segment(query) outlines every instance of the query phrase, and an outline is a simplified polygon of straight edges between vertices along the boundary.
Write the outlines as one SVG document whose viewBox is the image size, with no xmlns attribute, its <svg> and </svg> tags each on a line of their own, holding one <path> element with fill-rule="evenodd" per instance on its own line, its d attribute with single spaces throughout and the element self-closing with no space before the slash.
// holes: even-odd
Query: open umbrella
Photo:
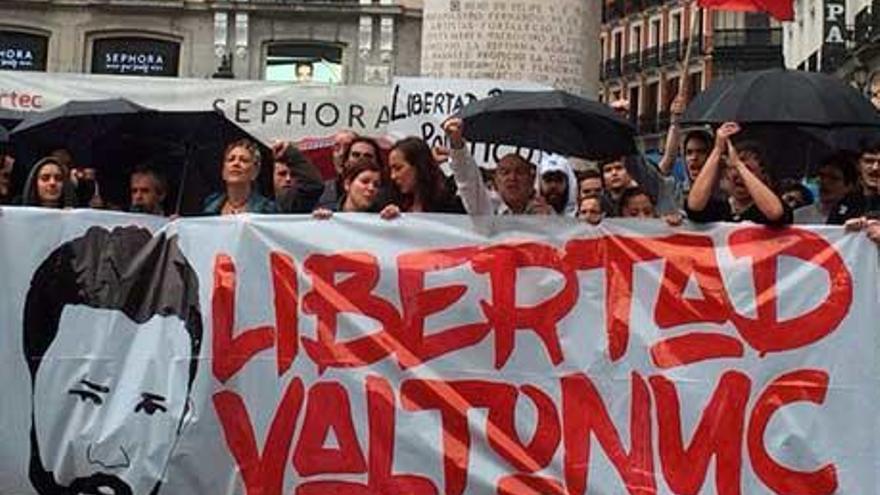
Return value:
<svg viewBox="0 0 880 495">
<path fill-rule="evenodd" d="M 683 125 L 700 124 L 719 125 L 729 120 L 744 124 L 767 124 L 836 127 L 843 126 L 857 126 L 880 127 L 880 116 L 871 103 L 855 89 L 835 77 L 820 73 L 779 69 L 745 72 L 728 79 L 722 79 L 715 82 L 705 91 L 696 96 L 687 108 L 681 120 Z"/>
<path fill-rule="evenodd" d="M 765 153 L 765 158 L 772 176 L 777 179 L 798 179 L 813 174 L 826 159 L 840 152 L 858 153 L 865 143 L 876 139 L 880 134 L 880 129 L 872 128 L 848 127 L 831 129 L 827 128 L 804 126 L 792 126 L 773 124 L 748 124 L 733 138 L 734 146 L 747 141 L 753 141 L 760 144 Z"/>
<path fill-rule="evenodd" d="M 735 121 L 742 125 L 743 131 L 735 141 L 752 140 L 760 142 L 766 151 L 771 175 L 777 178 L 798 178 L 811 173 L 826 158 L 840 151 L 857 151 L 865 140 L 873 139 L 880 130 L 880 115 L 870 102 L 856 90 L 837 78 L 821 73 L 779 69 L 745 72 L 728 79 L 718 80 L 691 102 L 682 118 L 682 125 L 705 124 L 716 126 L 728 121 Z"/>
<path fill-rule="evenodd" d="M 6 129 L 1 125 L 0 126 L 0 145 L 4 145 L 9 142 L 9 135 Z"/>
<path fill-rule="evenodd" d="M 476 101 L 465 106 L 459 113 L 464 122 L 464 136 L 471 141 L 497 143 L 547 151 L 566 156 L 574 156 L 589 159 L 613 158 L 636 153 L 634 138 L 635 130 L 631 124 L 617 115 L 606 105 L 562 91 L 506 91 L 496 96 Z"/>
<path fill-rule="evenodd" d="M 18 111 L 4 108 L 0 108 L 0 126 L 4 127 L 8 130 L 12 129 L 22 121 L 30 113 L 28 112 Z"/>
<path fill-rule="evenodd" d="M 262 156 L 262 187 L 267 189 L 271 175 L 272 154 L 270 150 L 218 111 L 160 111 L 144 107 L 123 99 L 112 100 L 74 101 L 46 112 L 29 117 L 15 128 L 12 134 L 19 149 L 29 149 L 40 154 L 62 147 L 69 149 L 78 163 L 91 165 L 98 169 L 101 180 L 102 194 L 108 194 L 119 200 L 127 197 L 128 176 L 134 166 L 147 162 L 165 173 L 170 183 L 179 185 L 176 210 L 185 213 L 198 212 L 201 198 L 220 187 L 220 167 L 223 151 L 228 143 L 243 138 L 257 142 Z"/>
</svg>

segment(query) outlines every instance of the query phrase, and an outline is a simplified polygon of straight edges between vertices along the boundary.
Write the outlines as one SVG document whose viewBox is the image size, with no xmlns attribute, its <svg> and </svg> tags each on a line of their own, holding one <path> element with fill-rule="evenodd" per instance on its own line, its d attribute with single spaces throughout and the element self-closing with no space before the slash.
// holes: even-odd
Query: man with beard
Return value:
<svg viewBox="0 0 880 495">
<path fill-rule="evenodd" d="M 577 202 L 576 177 L 568 160 L 561 156 L 553 154 L 545 154 L 539 165 L 540 177 L 537 185 L 540 196 L 554 209 L 555 213 L 560 215 L 575 216 L 577 212 Z"/>
<path fill-rule="evenodd" d="M 165 209 L 163 205 L 167 195 L 168 188 L 166 179 L 159 171 L 148 166 L 140 166 L 130 175 L 130 207 L 129 211 L 136 213 L 142 213 L 161 216 L 165 216 Z"/>
<path fill-rule="evenodd" d="M 458 193 L 468 214 L 477 216 L 485 215 L 534 214 L 553 214 L 553 209 L 541 196 L 536 194 L 535 182 L 536 178 L 535 166 L 521 156 L 512 153 L 504 156 L 498 161 L 495 173 L 495 183 L 500 202 L 493 202 L 489 190 L 483 181 L 479 168 L 466 146 L 463 136 L 463 121 L 458 118 L 452 118 L 443 123 L 443 128 L 450 140 L 451 147 L 449 164 L 455 180 Z"/>
<path fill-rule="evenodd" d="M 36 269 L 25 303 L 23 348 L 32 382 L 32 415 L 29 478 L 35 490 L 42 495 L 120 495 L 157 493 L 191 410 L 189 396 L 197 368 L 202 335 L 197 276 L 181 252 L 175 237 L 153 236 L 146 230 L 134 227 L 115 228 L 112 232 L 95 226 L 81 236 L 60 246 Z"/>
<path fill-rule="evenodd" d="M 875 215 L 880 212 L 880 140 L 864 145 L 863 150 L 858 159 L 857 168 L 859 179 L 859 185 L 842 199 L 834 209 L 828 219 L 828 224 L 842 225 L 848 220 L 862 217 L 869 214 Z"/>
</svg>

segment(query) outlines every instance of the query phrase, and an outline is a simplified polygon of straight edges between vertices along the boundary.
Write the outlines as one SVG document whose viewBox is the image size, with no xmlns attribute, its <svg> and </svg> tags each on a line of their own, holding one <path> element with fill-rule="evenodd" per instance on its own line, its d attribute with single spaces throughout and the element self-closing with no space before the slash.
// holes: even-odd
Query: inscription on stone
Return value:
<svg viewBox="0 0 880 495">
<path fill-rule="evenodd" d="M 595 35 L 597 26 L 592 26 L 592 10 L 581 0 L 424 0 L 422 71 L 424 76 L 464 78 L 513 79 L 528 80 L 578 92 L 591 85 L 588 80 L 594 75 L 591 50 L 596 50 Z"/>
</svg>

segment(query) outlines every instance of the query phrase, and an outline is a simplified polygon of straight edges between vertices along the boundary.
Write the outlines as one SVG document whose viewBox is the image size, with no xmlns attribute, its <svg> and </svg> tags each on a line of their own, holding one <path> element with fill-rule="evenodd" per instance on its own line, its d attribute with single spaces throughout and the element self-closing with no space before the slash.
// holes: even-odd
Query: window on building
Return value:
<svg viewBox="0 0 880 495">
<path fill-rule="evenodd" d="M 682 24 L 682 15 L 679 11 L 671 15 L 670 22 L 670 29 L 668 34 L 668 38 L 670 42 L 677 41 L 681 39 Z"/>
<path fill-rule="evenodd" d="M 631 35 L 630 53 L 637 53 L 641 50 L 642 40 L 642 25 L 637 25 L 632 28 Z"/>
<path fill-rule="evenodd" d="M 661 43 L 661 22 L 659 18 L 651 20 L 650 33 L 650 41 L 649 46 L 659 46 Z"/>
<path fill-rule="evenodd" d="M 623 48 L 622 33 L 623 32 L 619 31 L 614 34 L 614 58 L 618 59 L 622 59 Z"/>
<path fill-rule="evenodd" d="M 630 107 L 629 114 L 630 120 L 633 125 L 638 125 L 638 117 L 641 113 L 640 108 L 640 91 L 638 86 L 634 86 L 629 89 L 629 101 Z"/>
<path fill-rule="evenodd" d="M 270 81 L 281 81 L 303 83 L 321 83 L 334 84 L 343 82 L 342 47 L 336 44 L 318 43 L 281 42 L 269 44 L 267 51 L 264 78 Z"/>
<path fill-rule="evenodd" d="M 97 74 L 160 76 L 174 77 L 179 74 L 179 56 L 180 46 L 178 42 L 146 37 L 131 36 L 98 38 L 94 40 L 92 45 L 91 72 Z"/>
<path fill-rule="evenodd" d="M 27 71 L 46 71 L 46 64 L 48 40 L 47 36 L 16 31 L 6 30 L 0 30 L 0 69 L 4 70 Z"/>
</svg>

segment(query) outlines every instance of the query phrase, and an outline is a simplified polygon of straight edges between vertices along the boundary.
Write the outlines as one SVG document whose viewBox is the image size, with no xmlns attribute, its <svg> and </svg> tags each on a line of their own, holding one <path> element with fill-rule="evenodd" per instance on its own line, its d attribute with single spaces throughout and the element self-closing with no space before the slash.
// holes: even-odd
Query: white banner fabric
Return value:
<svg viewBox="0 0 880 495">
<path fill-rule="evenodd" d="M 879 493 L 877 310 L 880 273 L 876 246 L 861 236 L 830 227 L 773 230 L 751 225 L 715 225 L 696 230 L 672 229 L 658 222 L 610 221 L 597 228 L 565 219 L 407 215 L 390 222 L 365 214 L 338 215 L 324 221 L 305 216 L 251 216 L 184 219 L 169 223 L 153 217 L 101 212 L 4 208 L 0 219 L 0 378 L 6 398 L 0 402 L 0 493 L 209 494 L 640 494 Z"/>
</svg>

